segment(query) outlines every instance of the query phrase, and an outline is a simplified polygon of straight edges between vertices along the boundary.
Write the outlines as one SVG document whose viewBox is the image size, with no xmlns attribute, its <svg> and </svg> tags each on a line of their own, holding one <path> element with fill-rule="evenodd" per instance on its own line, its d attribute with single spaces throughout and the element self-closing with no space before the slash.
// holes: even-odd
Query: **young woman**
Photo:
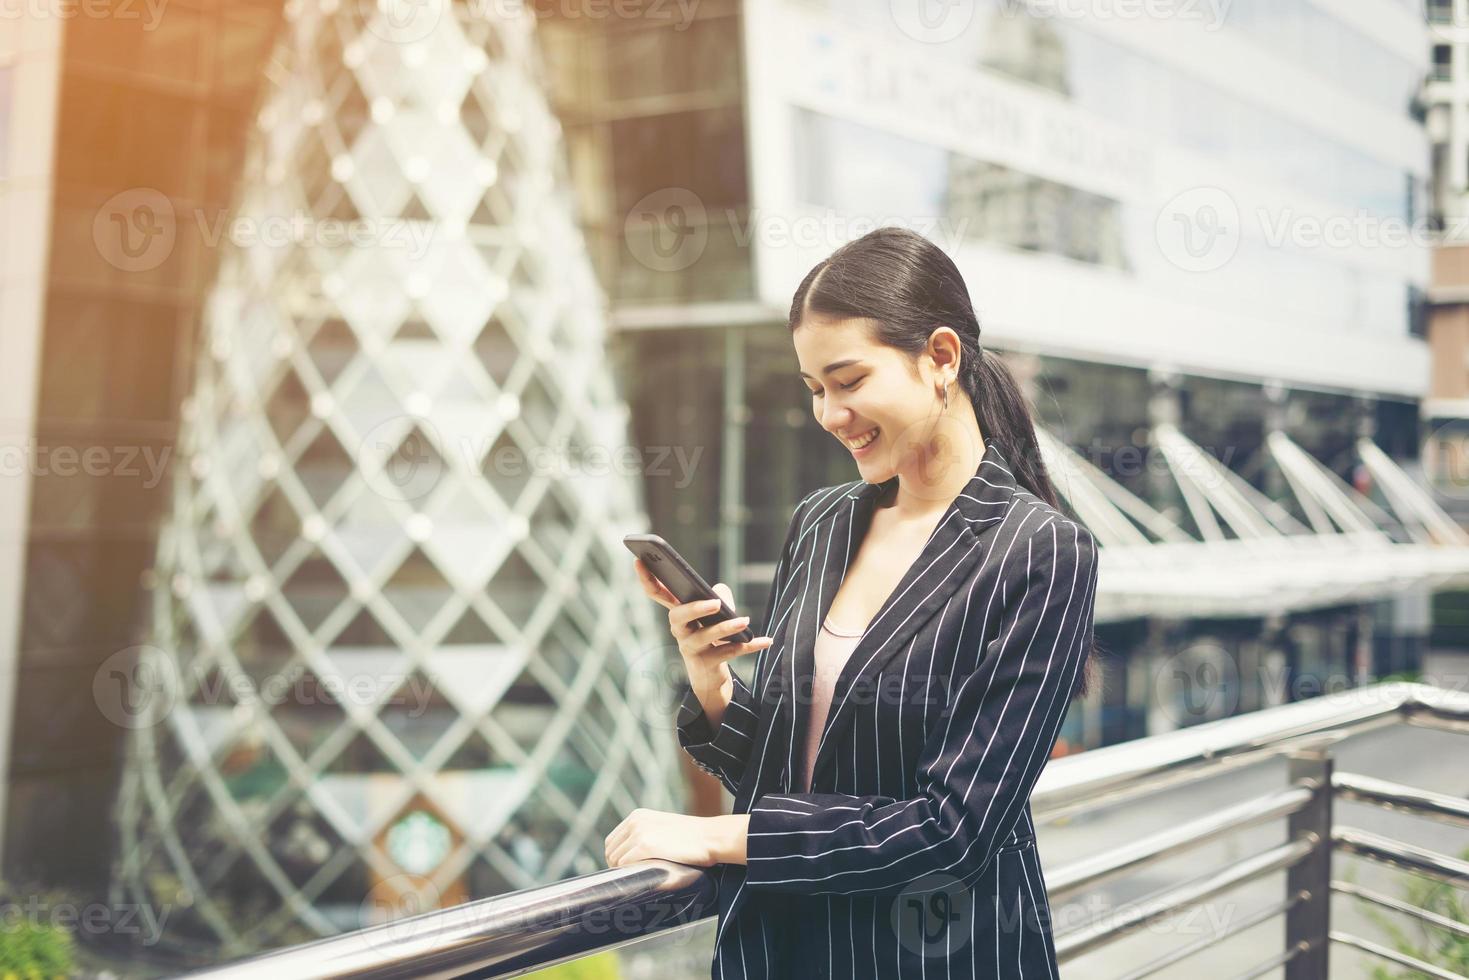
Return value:
<svg viewBox="0 0 1469 980">
<path fill-rule="evenodd" d="M 655 858 L 715 868 L 719 907 L 713 978 L 1057 977 L 1047 901 L 1028 795 L 1049 757 L 1070 700 L 1086 688 L 1099 550 L 1091 533 L 1063 513 L 1041 461 L 1028 408 L 1006 366 L 980 347 L 978 323 L 962 276 L 944 252 L 916 233 L 884 227 L 842 247 L 808 274 L 795 295 L 789 322 L 802 380 L 820 425 L 851 452 L 861 479 L 808 493 L 794 511 L 766 606 L 764 632 L 751 643 L 723 642 L 748 616 L 700 629 L 690 624 L 718 604 L 678 603 L 638 561 L 635 566 L 648 595 L 666 607 L 688 674 L 678 714 L 682 748 L 735 795 L 732 815 L 709 818 L 636 809 L 605 840 L 609 867 Z M 752 686 L 728 669 L 729 659 L 757 653 Z"/>
</svg>

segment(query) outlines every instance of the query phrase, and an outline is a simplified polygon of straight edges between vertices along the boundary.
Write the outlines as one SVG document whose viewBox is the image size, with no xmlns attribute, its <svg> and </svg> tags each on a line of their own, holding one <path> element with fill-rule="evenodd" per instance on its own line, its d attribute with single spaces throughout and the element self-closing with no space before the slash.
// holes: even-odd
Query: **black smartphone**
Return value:
<svg viewBox="0 0 1469 980">
<path fill-rule="evenodd" d="M 718 595 L 675 549 L 657 534 L 636 533 L 623 536 L 623 543 L 681 603 L 717 599 Z M 734 618 L 736 613 L 721 599 L 720 610 L 695 620 L 700 628 Z M 726 636 L 724 642 L 751 642 L 755 638 L 748 626 L 739 632 Z"/>
</svg>

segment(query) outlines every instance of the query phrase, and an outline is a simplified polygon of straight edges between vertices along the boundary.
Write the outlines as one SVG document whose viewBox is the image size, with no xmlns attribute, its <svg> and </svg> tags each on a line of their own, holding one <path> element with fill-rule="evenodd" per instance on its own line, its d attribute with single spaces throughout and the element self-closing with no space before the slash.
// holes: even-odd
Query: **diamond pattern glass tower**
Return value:
<svg viewBox="0 0 1469 980">
<path fill-rule="evenodd" d="M 450 3 L 342 3 L 289 4 L 247 161 L 239 210 L 224 222 L 220 279 L 211 295 L 176 462 L 173 512 L 158 546 L 152 639 L 98 678 L 131 687 L 115 720 L 133 729 L 119 813 L 118 891 L 163 917 L 165 937 L 234 954 L 364 925 L 390 913 L 500 893 L 604 868 L 603 837 L 635 806 L 679 808 L 671 710 L 656 679 L 669 648 L 629 570 L 621 534 L 642 528 L 639 474 L 605 355 L 602 299 L 567 195 L 560 130 L 545 101 L 531 15 L 490 17 Z"/>
</svg>

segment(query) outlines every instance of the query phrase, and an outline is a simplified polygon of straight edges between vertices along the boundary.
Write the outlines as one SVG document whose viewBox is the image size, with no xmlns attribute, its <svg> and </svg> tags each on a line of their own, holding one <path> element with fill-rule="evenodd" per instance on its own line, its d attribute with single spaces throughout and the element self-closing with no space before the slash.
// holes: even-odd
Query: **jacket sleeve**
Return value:
<svg viewBox="0 0 1469 980">
<path fill-rule="evenodd" d="M 874 894 L 896 892 L 927 875 L 945 874 L 969 883 L 987 868 L 1016 822 L 1053 747 L 1091 642 L 1098 552 L 1093 535 L 1076 523 L 1056 520 L 1014 546 L 1017 553 L 1006 560 L 1016 566 L 995 637 L 986 644 L 977 668 L 963 679 L 922 750 L 916 779 L 921 794 L 913 799 L 821 793 L 766 794 L 757 799 L 749 814 L 746 887 L 812 894 Z"/>
<path fill-rule="evenodd" d="M 731 666 L 733 692 L 718 729 L 714 731 L 688 678 L 681 680 L 678 690 L 677 732 L 679 743 L 699 768 L 718 777 L 732 795 L 736 793 L 753 745 L 758 718 L 757 696 Z M 806 497 L 798 505 L 790 523 L 767 599 L 762 629 L 755 636 L 770 635 L 778 599 L 787 580 L 806 505 L 814 494 Z M 757 653 L 755 677 L 758 690 L 769 647 Z"/>
</svg>

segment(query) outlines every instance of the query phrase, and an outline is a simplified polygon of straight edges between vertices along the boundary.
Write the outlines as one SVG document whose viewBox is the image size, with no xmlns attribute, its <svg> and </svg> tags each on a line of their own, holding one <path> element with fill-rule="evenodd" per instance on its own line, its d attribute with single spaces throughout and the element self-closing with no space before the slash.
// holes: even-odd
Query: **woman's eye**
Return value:
<svg viewBox="0 0 1469 980">
<path fill-rule="evenodd" d="M 844 384 L 839 384 L 838 387 L 844 390 L 852 390 L 866 378 L 860 378 L 855 381 Z M 809 393 L 813 398 L 822 395 L 822 389 L 808 389 Z"/>
</svg>

